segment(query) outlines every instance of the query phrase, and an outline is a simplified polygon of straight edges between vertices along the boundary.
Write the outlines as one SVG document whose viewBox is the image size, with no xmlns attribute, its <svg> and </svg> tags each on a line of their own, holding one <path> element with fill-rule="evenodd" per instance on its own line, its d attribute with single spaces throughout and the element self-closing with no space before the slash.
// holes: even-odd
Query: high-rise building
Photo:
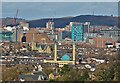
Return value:
<svg viewBox="0 0 120 83">
<path fill-rule="evenodd" d="M 46 28 L 48 28 L 53 29 L 54 27 L 54 22 L 50 21 L 49 20 L 46 24 Z"/>
<path fill-rule="evenodd" d="M 84 25 L 84 33 L 89 33 L 90 31 L 90 22 L 85 22 Z"/>
<path fill-rule="evenodd" d="M 48 21 L 46 24 L 46 28 L 52 29 L 51 30 L 52 36 L 54 34 L 54 30 L 55 30 L 54 26 L 54 22 L 52 21 Z"/>
<path fill-rule="evenodd" d="M 71 38 L 71 31 L 61 31 L 63 32 L 59 32 L 58 35 L 58 40 L 61 41 L 63 39 L 67 38 Z"/>
<path fill-rule="evenodd" d="M 83 41 L 84 37 L 83 39 L 83 35 L 84 31 L 83 33 L 84 29 L 83 31 L 84 27 L 84 25 L 82 23 L 78 22 L 70 22 L 71 32 L 71 36 L 73 41 Z"/>
</svg>

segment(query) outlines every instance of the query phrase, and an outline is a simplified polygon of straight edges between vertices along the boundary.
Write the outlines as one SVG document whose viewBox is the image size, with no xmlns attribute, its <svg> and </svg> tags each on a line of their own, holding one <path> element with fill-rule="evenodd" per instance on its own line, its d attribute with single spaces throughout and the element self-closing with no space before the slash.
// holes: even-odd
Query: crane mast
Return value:
<svg viewBox="0 0 120 83">
<path fill-rule="evenodd" d="M 14 18 L 14 24 L 16 25 L 17 22 L 16 21 L 18 13 L 18 9 L 17 8 L 16 14 Z"/>
<path fill-rule="evenodd" d="M 17 33 L 18 35 L 17 30 L 19 28 L 16 27 L 17 21 L 16 21 L 18 13 L 18 9 L 17 8 L 16 14 L 14 18 L 14 23 L 16 30 L 15 28 L 16 38 L 15 37 L 16 43 L 18 38 L 17 37 Z"/>
</svg>

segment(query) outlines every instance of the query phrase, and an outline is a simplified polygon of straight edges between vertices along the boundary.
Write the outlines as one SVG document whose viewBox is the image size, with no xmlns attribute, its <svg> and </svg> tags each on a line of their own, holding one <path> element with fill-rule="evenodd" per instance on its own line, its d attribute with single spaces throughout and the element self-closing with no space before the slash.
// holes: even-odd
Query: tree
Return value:
<svg viewBox="0 0 120 83">
<path fill-rule="evenodd" d="M 114 75 L 115 73 L 113 64 L 112 63 L 106 66 L 102 65 L 98 67 L 100 67 L 102 68 L 98 68 L 97 72 L 95 74 L 97 75 L 95 75 L 97 79 L 95 80 L 104 81 L 112 81 L 114 79 Z"/>
<path fill-rule="evenodd" d="M 106 73 L 107 73 L 106 79 L 107 78 L 106 80 L 108 81 L 112 81 L 114 78 L 115 71 L 114 70 L 114 66 L 113 65 L 109 67 Z"/>
<path fill-rule="evenodd" d="M 83 70 L 82 75 L 80 78 L 80 81 L 88 81 L 89 79 L 89 74 L 87 70 Z"/>
<path fill-rule="evenodd" d="M 53 69 L 49 68 L 44 68 L 43 71 L 45 73 L 49 76 L 49 74 L 53 73 Z"/>
<path fill-rule="evenodd" d="M 17 68 L 14 68 L 4 71 L 2 77 L 3 81 L 10 81 L 16 79 L 18 76 L 16 69 Z"/>
<path fill-rule="evenodd" d="M 101 70 L 98 75 L 97 78 L 98 81 L 106 81 L 106 77 L 107 75 L 105 71 L 106 70 Z"/>
<path fill-rule="evenodd" d="M 56 79 L 58 81 L 89 81 L 89 74 L 87 70 L 77 70 L 71 69 L 71 70 L 67 72 L 67 73 L 62 75 L 60 78 Z"/>
<path fill-rule="evenodd" d="M 60 74 L 62 75 L 68 73 L 70 71 L 70 67 L 68 65 L 64 65 L 61 69 Z"/>
<path fill-rule="evenodd" d="M 19 74 L 24 74 L 29 73 L 33 70 L 31 65 L 27 66 L 29 65 L 16 65 L 16 66 L 6 70 L 6 71 L 3 72 L 2 77 L 3 81 L 13 81 L 13 80 L 18 78 Z"/>
<path fill-rule="evenodd" d="M 119 48 L 118 52 L 115 63 L 115 80 L 120 81 L 120 54 L 119 56 L 120 52 L 119 50 L 120 50 Z"/>
</svg>

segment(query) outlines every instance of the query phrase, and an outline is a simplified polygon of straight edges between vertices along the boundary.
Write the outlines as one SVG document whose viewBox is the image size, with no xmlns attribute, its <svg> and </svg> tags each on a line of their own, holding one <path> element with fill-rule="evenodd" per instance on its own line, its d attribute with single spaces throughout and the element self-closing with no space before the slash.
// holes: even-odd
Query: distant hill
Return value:
<svg viewBox="0 0 120 83">
<path fill-rule="evenodd" d="M 64 27 L 69 24 L 69 23 L 73 21 L 74 23 L 74 21 L 77 22 L 81 22 L 82 23 L 87 22 L 91 22 L 91 25 L 102 25 L 113 26 L 117 26 L 118 24 L 118 17 L 106 16 L 100 16 L 86 15 L 79 15 L 81 16 L 72 17 L 58 18 L 54 18 L 53 20 L 55 23 L 55 27 L 58 28 Z M 50 18 L 46 19 L 41 19 L 28 21 L 29 24 L 30 22 L 30 27 L 45 27 L 46 26 L 46 22 L 47 22 L 52 19 Z"/>
<path fill-rule="evenodd" d="M 14 24 L 14 18 L 6 17 L 8 18 L 1 18 L 0 20 L 2 20 L 2 24 L 4 25 L 8 25 L 13 26 Z M 17 23 L 15 24 L 19 24 L 21 22 L 27 22 L 27 20 L 21 18 L 17 18 L 16 21 Z"/>
<path fill-rule="evenodd" d="M 118 17 L 108 16 L 102 16 L 88 15 L 79 15 L 81 16 L 69 17 L 57 18 L 53 18 L 54 23 L 55 21 L 55 26 L 56 28 L 60 28 L 64 27 L 69 24 L 69 23 L 73 21 L 74 22 L 79 22 L 83 23 L 86 22 L 90 22 L 92 26 L 93 25 L 101 25 L 114 26 L 118 26 Z M 42 19 L 30 20 L 28 21 L 24 19 L 17 19 L 18 24 L 20 21 L 25 21 L 29 23 L 30 24 L 30 28 L 37 27 L 46 27 L 46 21 L 47 23 L 50 19 L 51 21 L 51 18 L 44 18 L 46 19 Z M 7 19 L 3 19 L 3 24 L 8 25 L 13 24 L 13 19 L 9 18 L 5 18 Z"/>
</svg>

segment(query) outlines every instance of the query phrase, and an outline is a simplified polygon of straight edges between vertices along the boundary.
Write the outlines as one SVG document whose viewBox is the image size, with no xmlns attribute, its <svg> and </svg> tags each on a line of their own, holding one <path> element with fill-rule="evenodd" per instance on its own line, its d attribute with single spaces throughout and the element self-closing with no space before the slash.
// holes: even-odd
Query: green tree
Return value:
<svg viewBox="0 0 120 83">
<path fill-rule="evenodd" d="M 97 80 L 102 81 L 106 81 L 106 75 L 107 75 L 105 71 L 106 70 L 101 70 L 98 75 Z"/>
<path fill-rule="evenodd" d="M 31 65 L 27 66 L 29 65 L 18 65 L 16 66 L 11 68 L 6 70 L 6 71 L 3 72 L 2 77 L 3 81 L 13 81 L 13 80 L 18 78 L 19 74 L 25 74 L 29 73 L 33 70 Z"/>
<path fill-rule="evenodd" d="M 114 66 L 111 66 L 106 73 L 107 73 L 106 79 L 107 78 L 106 80 L 108 81 L 112 81 L 114 78 L 115 71 L 114 70 Z"/>
<path fill-rule="evenodd" d="M 115 66 L 113 65 L 114 63 L 114 61 L 110 61 L 109 64 L 101 64 L 96 67 L 96 71 L 94 73 L 96 82 L 97 81 L 110 81 L 114 80 L 115 74 Z"/>
<path fill-rule="evenodd" d="M 17 78 L 18 76 L 16 69 L 17 70 L 16 68 L 14 68 L 4 71 L 2 77 L 3 81 L 11 81 Z"/>
<path fill-rule="evenodd" d="M 70 67 L 68 65 L 64 65 L 61 69 L 60 74 L 62 75 L 68 73 L 70 71 Z"/>
<path fill-rule="evenodd" d="M 115 74 L 114 79 L 116 81 L 120 81 L 120 60 L 117 60 L 115 61 L 113 67 L 114 65 L 114 72 L 115 70 L 114 76 Z"/>
<path fill-rule="evenodd" d="M 82 72 L 83 73 L 81 70 L 71 69 L 69 69 L 71 70 L 66 73 L 62 74 L 63 75 L 59 78 L 55 80 L 59 81 L 84 81 L 82 80 L 81 79 Z M 85 75 L 86 78 L 87 74 L 82 74 L 84 75 Z"/>
<path fill-rule="evenodd" d="M 82 75 L 80 78 L 80 81 L 88 81 L 89 79 L 89 74 L 87 70 L 83 70 Z"/>
<path fill-rule="evenodd" d="M 45 68 L 44 67 L 43 72 L 49 76 L 49 74 L 53 73 L 53 69 L 49 68 Z"/>
</svg>

